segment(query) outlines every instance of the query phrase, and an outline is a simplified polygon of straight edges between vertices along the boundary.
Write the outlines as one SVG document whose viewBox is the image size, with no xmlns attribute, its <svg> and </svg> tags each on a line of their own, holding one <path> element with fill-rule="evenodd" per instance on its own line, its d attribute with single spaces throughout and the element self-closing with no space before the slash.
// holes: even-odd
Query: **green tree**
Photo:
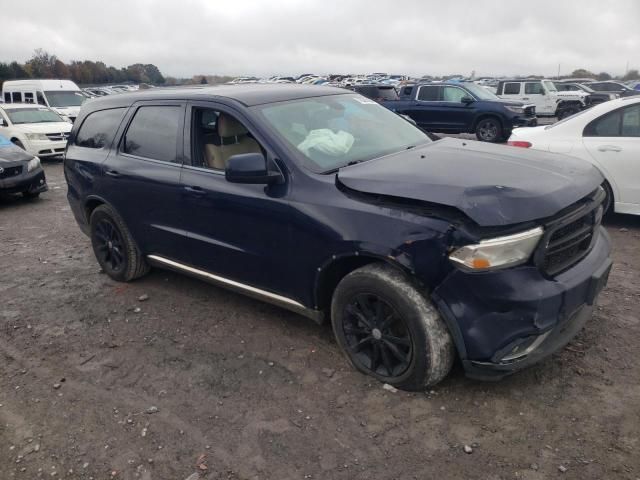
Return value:
<svg viewBox="0 0 640 480">
<path fill-rule="evenodd" d="M 573 71 L 570 77 L 575 78 L 594 78 L 596 75 L 590 71 L 585 69 L 578 69 Z"/>
<path fill-rule="evenodd" d="M 596 77 L 596 79 L 600 81 L 604 81 L 611 80 L 612 78 L 610 74 L 606 72 L 600 72 Z"/>
<path fill-rule="evenodd" d="M 640 79 L 640 72 L 636 69 L 631 69 L 633 70 L 629 70 L 623 77 L 622 80 L 626 81 L 629 80 L 635 80 Z"/>
<path fill-rule="evenodd" d="M 54 69 L 57 59 L 55 55 L 51 55 L 47 52 L 40 48 L 35 50 L 32 57 L 25 65 L 25 69 L 29 72 L 31 77 L 36 78 L 53 78 L 54 74 Z"/>
</svg>

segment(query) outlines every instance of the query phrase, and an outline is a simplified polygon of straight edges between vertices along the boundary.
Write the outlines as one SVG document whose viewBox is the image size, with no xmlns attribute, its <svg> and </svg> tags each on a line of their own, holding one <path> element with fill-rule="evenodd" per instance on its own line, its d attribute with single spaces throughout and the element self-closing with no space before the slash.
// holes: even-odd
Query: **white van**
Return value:
<svg viewBox="0 0 640 480">
<path fill-rule="evenodd" d="M 33 103 L 48 106 L 65 119 L 73 122 L 79 113 L 80 106 L 88 98 L 73 81 L 53 79 L 41 80 L 29 79 L 31 80 L 12 80 L 4 82 L 2 88 L 2 97 L 5 104 L 18 103 Z"/>
</svg>

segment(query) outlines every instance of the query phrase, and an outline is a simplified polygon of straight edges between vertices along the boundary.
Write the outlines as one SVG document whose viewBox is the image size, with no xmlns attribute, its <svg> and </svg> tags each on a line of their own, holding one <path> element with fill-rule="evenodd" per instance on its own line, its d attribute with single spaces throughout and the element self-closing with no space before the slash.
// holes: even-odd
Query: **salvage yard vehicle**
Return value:
<svg viewBox="0 0 640 480">
<path fill-rule="evenodd" d="M 588 106 L 592 106 L 611 100 L 618 98 L 618 94 L 608 93 L 599 93 L 585 85 L 576 82 L 560 81 L 554 81 L 554 85 L 559 92 L 574 91 L 572 92 L 581 91 L 585 92 L 589 95 L 585 99 L 585 104 Z"/>
<path fill-rule="evenodd" d="M 605 178 L 604 188 L 606 192 L 605 211 L 611 208 L 613 212 L 640 215 L 640 96 L 623 98 L 606 102 L 558 123 L 544 127 L 516 129 L 509 140 L 509 145 L 565 154 L 583 159 L 593 164 L 601 171 Z M 561 156 L 557 162 L 562 162 L 567 157 Z"/>
<path fill-rule="evenodd" d="M 8 80 L 3 83 L 2 88 L 2 93 L 5 104 L 25 103 L 30 104 L 37 104 L 49 107 L 66 120 L 73 122 L 78 114 L 80 107 L 87 97 L 73 81 L 52 79 L 42 80 L 31 79 L 29 80 Z"/>
<path fill-rule="evenodd" d="M 45 174 L 38 157 L 30 154 L 16 146 L 5 137 L 0 136 L 0 193 L 5 194 L 21 193 L 26 198 L 35 198 L 48 189 L 46 182 Z"/>
<path fill-rule="evenodd" d="M 613 81 L 603 81 L 601 82 L 595 82 L 585 83 L 588 87 L 598 92 L 609 93 L 617 95 L 619 97 L 624 97 L 635 96 L 640 94 L 638 91 L 633 89 L 621 82 Z"/>
<path fill-rule="evenodd" d="M 544 116 L 562 119 L 581 111 L 589 106 L 588 98 L 589 94 L 583 91 L 558 91 L 553 81 L 549 80 L 527 79 L 523 80 L 519 79 L 513 80 L 501 80 L 498 85 L 496 94 L 501 98 L 512 100 L 516 100 L 525 101 L 534 104 L 536 108 L 536 115 L 540 117 Z"/>
<path fill-rule="evenodd" d="M 454 83 L 425 83 L 401 87 L 399 101 L 382 101 L 384 106 L 399 114 L 411 117 L 424 131 L 440 133 L 475 133 L 478 140 L 489 142 L 499 142 L 507 139 L 513 128 L 520 126 L 535 126 L 537 122 L 534 106 L 503 100 L 482 87 L 470 82 L 456 82 Z"/>
<path fill-rule="evenodd" d="M 372 100 L 339 88 L 283 84 L 247 84 L 226 86 L 164 89 L 96 99 L 84 105 L 71 133 L 64 164 L 70 206 L 79 226 L 89 236 L 100 267 L 115 281 L 129 281 L 144 276 L 151 266 L 171 269 L 283 306 L 318 321 L 330 320 L 339 345 L 355 369 L 399 388 L 414 390 L 437 383 L 447 375 L 457 352 L 469 377 L 497 379 L 543 359 L 566 344 L 590 318 L 594 302 L 607 280 L 611 264 L 609 237 L 600 224 L 604 194 L 601 174 L 589 163 L 572 158 L 560 163 L 553 154 L 448 138 L 433 143 L 424 132 Z"/>
<path fill-rule="evenodd" d="M 43 158 L 63 155 L 72 126 L 69 122 L 62 119 L 57 113 L 46 107 L 30 104 L 10 104 L 0 106 L 0 134 L 11 140 L 14 144 L 32 154 Z"/>
</svg>

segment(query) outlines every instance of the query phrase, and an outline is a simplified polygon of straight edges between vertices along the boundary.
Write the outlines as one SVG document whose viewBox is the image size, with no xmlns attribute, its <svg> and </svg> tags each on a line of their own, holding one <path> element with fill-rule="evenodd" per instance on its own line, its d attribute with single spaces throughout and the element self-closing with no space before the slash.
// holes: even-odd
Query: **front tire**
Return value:
<svg viewBox="0 0 640 480">
<path fill-rule="evenodd" d="M 26 151 L 26 149 L 21 141 L 17 139 L 12 139 L 12 143 L 13 143 L 18 147 Z"/>
<path fill-rule="evenodd" d="M 479 120 L 476 126 L 475 133 L 478 140 L 481 141 L 493 143 L 501 141 L 503 138 L 503 134 L 501 122 L 495 118 L 490 117 Z"/>
<path fill-rule="evenodd" d="M 454 348 L 451 336 L 443 320 L 435 308 L 420 292 L 403 273 L 388 265 L 376 263 L 359 268 L 343 278 L 336 288 L 331 305 L 332 326 L 338 343 L 353 366 L 363 373 L 401 389 L 414 391 L 421 390 L 442 380 L 450 371 L 454 357 Z"/>
<path fill-rule="evenodd" d="M 104 272 L 116 281 L 127 282 L 140 277 L 148 273 L 149 268 L 122 219 L 109 205 L 101 205 L 93 211 L 90 218 L 91 240 L 95 256 Z"/>
</svg>

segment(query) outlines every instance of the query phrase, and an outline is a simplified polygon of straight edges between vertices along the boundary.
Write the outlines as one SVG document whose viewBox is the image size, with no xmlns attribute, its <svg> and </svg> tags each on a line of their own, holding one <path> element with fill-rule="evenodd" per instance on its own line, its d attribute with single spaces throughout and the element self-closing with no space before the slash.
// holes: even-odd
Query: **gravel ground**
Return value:
<svg viewBox="0 0 640 480">
<path fill-rule="evenodd" d="M 0 298 L 0 478 L 141 479 L 387 479 L 462 478 L 497 479 L 640 479 L 640 218 L 618 216 L 607 221 L 614 244 L 614 268 L 593 319 L 568 347 L 544 363 L 495 384 L 467 380 L 458 366 L 442 384 L 425 393 L 394 392 L 348 368 L 327 326 L 318 326 L 300 316 L 161 269 L 132 284 L 119 284 L 100 273 L 88 240 L 78 229 L 67 204 L 62 165 L 54 162 L 45 166 L 51 190 L 32 202 L 18 197 L 0 198 Z"/>
</svg>

